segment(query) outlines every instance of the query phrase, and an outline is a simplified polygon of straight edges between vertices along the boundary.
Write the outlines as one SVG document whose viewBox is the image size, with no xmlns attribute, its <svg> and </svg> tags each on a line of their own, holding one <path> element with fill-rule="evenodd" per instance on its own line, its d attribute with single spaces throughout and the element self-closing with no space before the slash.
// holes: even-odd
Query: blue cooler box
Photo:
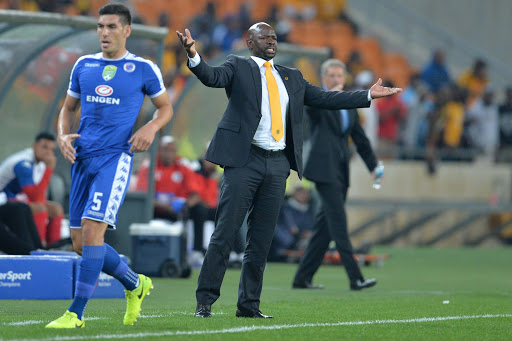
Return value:
<svg viewBox="0 0 512 341">
<path fill-rule="evenodd" d="M 75 260 L 70 257 L 48 256 L 0 256 L 0 299 L 69 299 L 73 298 L 74 278 L 74 266 Z"/>
<path fill-rule="evenodd" d="M 92 298 L 125 298 L 124 292 L 125 288 L 119 281 L 111 276 L 101 272 L 97 284 L 93 293 Z M 54 256 L 67 257 L 73 259 L 74 263 L 73 294 L 74 295 L 75 284 L 77 279 L 80 256 L 74 252 L 64 251 L 52 251 L 39 250 L 35 251 L 32 251 L 30 255 L 49 256 L 49 255 Z M 121 260 L 127 263 L 127 259 L 125 255 L 121 255 Z"/>
<path fill-rule="evenodd" d="M 132 244 L 132 263 L 134 271 L 150 276 L 171 277 L 181 277 L 185 278 L 190 276 L 191 270 L 186 261 L 186 235 L 184 227 L 181 221 L 173 223 L 165 221 L 154 220 L 147 224 L 132 224 L 130 227 L 130 232 Z"/>
</svg>

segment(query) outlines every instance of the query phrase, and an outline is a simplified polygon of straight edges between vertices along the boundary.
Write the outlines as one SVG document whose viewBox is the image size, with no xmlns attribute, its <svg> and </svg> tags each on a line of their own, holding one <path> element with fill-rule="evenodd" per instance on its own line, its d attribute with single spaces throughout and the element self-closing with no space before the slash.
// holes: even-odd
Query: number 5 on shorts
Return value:
<svg viewBox="0 0 512 341">
<path fill-rule="evenodd" d="M 90 208 L 95 211 L 99 211 L 101 207 L 101 199 L 100 199 L 103 195 L 103 193 L 99 192 L 95 192 L 93 197 L 93 201 L 94 205 Z"/>
</svg>

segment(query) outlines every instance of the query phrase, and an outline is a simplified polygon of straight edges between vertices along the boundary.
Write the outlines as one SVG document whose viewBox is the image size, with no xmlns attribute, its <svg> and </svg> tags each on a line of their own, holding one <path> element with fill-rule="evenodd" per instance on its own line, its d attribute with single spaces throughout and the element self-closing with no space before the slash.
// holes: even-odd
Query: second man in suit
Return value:
<svg viewBox="0 0 512 341">
<path fill-rule="evenodd" d="M 352 246 L 348 235 L 346 214 L 344 206 L 349 185 L 349 168 L 350 154 L 348 140 L 351 136 L 359 154 L 365 163 L 369 171 L 373 173 L 377 165 L 377 161 L 369 141 L 359 121 L 357 110 L 327 110 L 308 107 L 306 111 L 310 119 L 311 125 L 311 149 L 304 171 L 304 176 L 314 182 L 321 201 L 319 210 L 316 215 L 312 235 L 295 276 L 292 288 L 299 289 L 322 289 L 322 286 L 312 284 L 312 279 L 322 262 L 330 242 L 334 240 L 349 279 L 351 290 L 357 290 L 370 287 L 376 284 L 376 279 L 364 279 L 358 265 L 354 259 Z M 330 91 L 342 91 L 345 83 L 346 71 L 345 65 L 337 59 L 329 59 L 321 65 L 321 76 L 323 87 Z"/>
<path fill-rule="evenodd" d="M 211 317 L 211 305 L 219 298 L 221 286 L 235 238 L 248 211 L 248 228 L 246 249 L 241 270 L 236 317 L 271 318 L 259 310 L 264 270 L 279 212 L 284 196 L 287 178 L 291 169 L 297 170 L 299 177 L 302 177 L 303 114 L 304 105 L 332 110 L 346 108 L 368 107 L 372 98 L 388 96 L 398 93 L 402 89 L 382 87 L 380 80 L 368 91 L 347 92 L 327 91 L 312 85 L 305 80 L 299 70 L 278 65 L 273 62 L 277 51 L 277 38 L 274 29 L 267 24 L 259 22 L 253 25 L 248 31 L 246 41 L 251 57 L 247 58 L 229 55 L 221 66 L 211 67 L 197 53 L 194 41 L 188 29 L 177 33 L 189 57 L 188 66 L 201 82 L 207 86 L 225 89 L 229 102 L 204 158 L 225 168 L 215 223 L 215 230 L 211 238 L 199 277 L 196 293 L 197 304 L 195 317 Z"/>
</svg>

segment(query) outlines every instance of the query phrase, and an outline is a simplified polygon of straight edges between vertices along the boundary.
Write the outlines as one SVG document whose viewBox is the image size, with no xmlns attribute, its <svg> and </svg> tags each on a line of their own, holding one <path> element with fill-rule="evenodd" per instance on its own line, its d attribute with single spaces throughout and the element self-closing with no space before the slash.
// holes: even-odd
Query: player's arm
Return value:
<svg viewBox="0 0 512 341">
<path fill-rule="evenodd" d="M 173 109 L 168 95 L 165 91 L 160 95 L 150 99 L 157 109 L 153 115 L 153 119 L 135 132 L 128 142 L 131 144 L 130 152 L 140 152 L 148 150 L 154 139 L 157 132 L 169 122 L 173 115 Z"/>
<path fill-rule="evenodd" d="M 76 115 L 76 111 L 78 107 L 79 99 L 71 96 L 68 94 L 66 96 L 64 104 L 60 112 L 58 122 L 58 144 L 61 151 L 66 160 L 73 164 L 76 158 L 75 156 L 76 152 L 72 144 L 75 139 L 81 136 L 78 134 L 70 134 L 70 129 Z"/>
</svg>

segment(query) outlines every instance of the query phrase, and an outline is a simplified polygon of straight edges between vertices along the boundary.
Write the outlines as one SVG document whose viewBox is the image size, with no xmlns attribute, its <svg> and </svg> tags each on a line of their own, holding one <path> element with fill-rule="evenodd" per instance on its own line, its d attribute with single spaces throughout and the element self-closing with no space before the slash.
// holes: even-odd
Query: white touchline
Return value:
<svg viewBox="0 0 512 341">
<path fill-rule="evenodd" d="M 36 320 L 29 320 L 25 321 L 9 322 L 3 323 L 3 325 L 10 326 L 22 326 L 27 325 L 48 323 L 50 321 Z M 98 320 L 103 318 L 97 317 L 90 317 L 86 319 L 89 320 Z"/>
<path fill-rule="evenodd" d="M 25 321 L 21 321 L 9 322 L 1 323 L 0 325 L 11 326 L 21 326 L 37 324 L 45 324 L 49 322 L 45 320 L 27 320 Z M 145 315 L 141 315 L 137 318 L 154 318 L 171 317 L 177 315 L 188 315 L 193 316 L 193 313 L 189 311 L 183 311 L 181 312 L 173 312 L 166 314 Z M 95 320 L 99 320 L 108 319 L 104 317 L 86 316 L 86 321 Z M 215 312 L 211 315 L 223 315 L 228 314 L 225 312 Z"/>
<path fill-rule="evenodd" d="M 434 317 L 428 317 L 409 319 L 395 319 L 359 321 L 354 321 L 327 323 L 313 323 L 291 324 L 263 326 L 251 326 L 212 330 L 180 331 L 174 331 L 154 333 L 113 334 L 106 334 L 82 336 L 59 336 L 52 338 L 24 339 L 17 339 L 12 341 L 33 341 L 37 340 L 41 341 L 58 340 L 58 341 L 69 340 L 104 339 L 118 339 L 167 336 L 190 335 L 223 334 L 247 332 L 259 330 L 273 330 L 288 329 L 310 327 L 328 327 L 345 326 L 364 325 L 387 324 L 433 322 L 455 320 L 491 318 L 512 318 L 512 314 L 486 314 L 482 315 L 456 316 Z"/>
</svg>

